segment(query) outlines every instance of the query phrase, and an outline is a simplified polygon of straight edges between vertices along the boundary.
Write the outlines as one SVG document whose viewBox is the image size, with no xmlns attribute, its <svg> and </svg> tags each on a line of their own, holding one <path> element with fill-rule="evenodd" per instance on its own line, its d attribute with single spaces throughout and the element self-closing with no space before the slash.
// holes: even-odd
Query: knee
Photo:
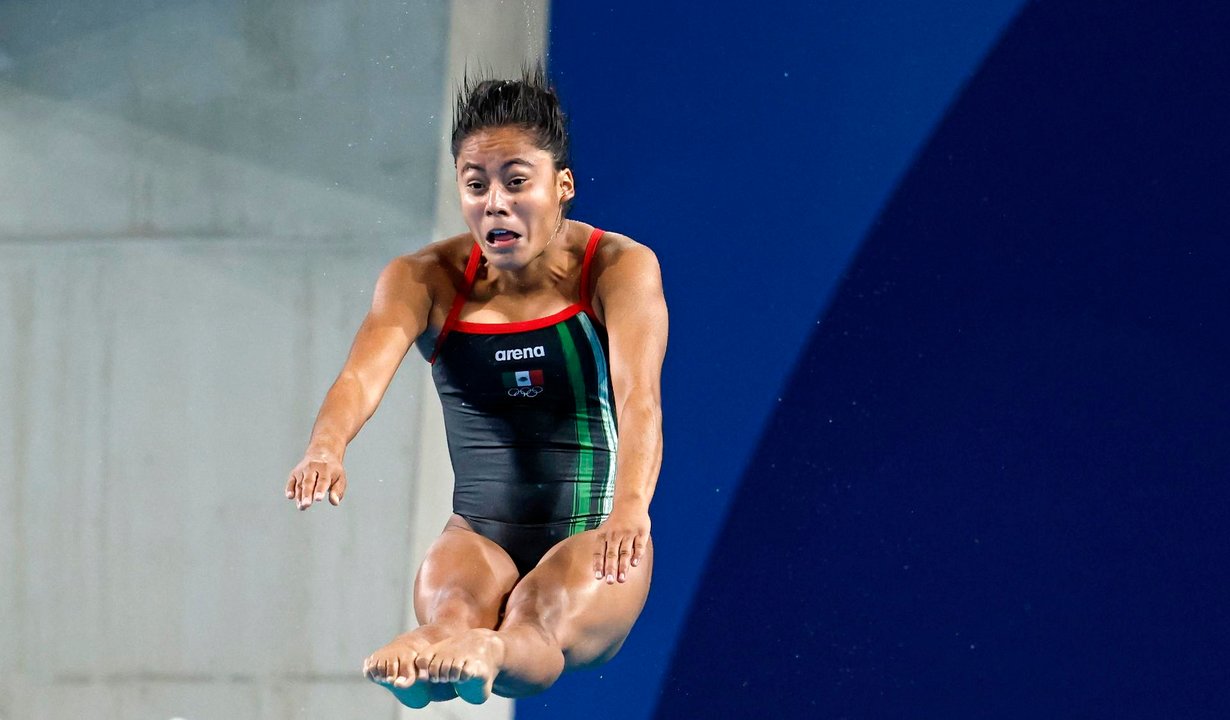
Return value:
<svg viewBox="0 0 1230 720">
<path fill-rule="evenodd" d="M 608 662 L 616 656 L 626 640 L 627 634 L 613 642 L 608 638 L 600 638 L 596 637 L 579 643 L 565 651 L 564 656 L 566 667 L 573 670 L 591 669 L 602 665 Z"/>
<path fill-rule="evenodd" d="M 546 583 L 537 582 L 534 578 L 529 578 L 515 588 L 508 600 L 500 630 L 514 631 L 531 636 L 535 643 L 559 649 L 565 645 L 567 638 L 561 637 L 568 612 L 566 591 L 561 587 Z"/>
<path fill-rule="evenodd" d="M 494 681 L 492 690 L 493 694 L 510 699 L 520 699 L 538 694 L 550 688 L 558 677 L 551 679 L 529 680 L 531 681 L 507 677 L 501 675 Z"/>
<path fill-rule="evenodd" d="M 515 587 L 508 599 L 501 628 L 524 625 L 534 629 L 544 635 L 547 641 L 556 644 L 555 631 L 566 612 L 567 604 L 567 592 L 562 586 L 539 582 L 537 578 L 528 575 L 523 582 Z"/>
<path fill-rule="evenodd" d="M 517 663 L 515 670 L 507 668 L 496 677 L 493 689 L 494 693 L 506 698 L 522 698 L 537 694 L 551 687 L 566 668 L 566 658 L 554 634 L 531 616 L 523 615 L 504 625 L 499 630 L 507 648 L 516 647 L 518 655 L 524 658 L 532 657 L 534 661 Z"/>
<path fill-rule="evenodd" d="M 433 590 L 425 600 L 428 622 L 446 621 L 463 623 L 469 628 L 489 624 L 484 622 L 493 613 L 498 612 L 498 608 L 488 607 L 491 603 L 486 603 L 472 592 L 464 588 L 450 586 Z"/>
</svg>

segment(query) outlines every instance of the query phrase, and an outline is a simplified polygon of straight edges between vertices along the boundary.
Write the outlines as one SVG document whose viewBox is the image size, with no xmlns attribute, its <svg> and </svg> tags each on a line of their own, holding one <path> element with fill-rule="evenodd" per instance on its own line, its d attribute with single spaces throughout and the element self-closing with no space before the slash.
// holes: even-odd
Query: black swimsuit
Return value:
<svg viewBox="0 0 1230 720">
<path fill-rule="evenodd" d="M 456 320 L 473 286 L 481 252 L 475 244 L 466 267 L 464 287 L 454 302 L 431 357 L 433 377 L 443 406 L 448 445 L 455 476 L 453 508 L 478 533 L 498 543 L 510 556 L 524 576 L 554 544 L 569 536 L 598 526 L 610 512 L 614 486 L 617 431 L 605 328 L 594 320 L 590 289 L 590 263 L 603 231 L 595 229 L 589 240 L 581 269 L 581 301 L 549 317 L 514 323 L 473 323 Z"/>
</svg>

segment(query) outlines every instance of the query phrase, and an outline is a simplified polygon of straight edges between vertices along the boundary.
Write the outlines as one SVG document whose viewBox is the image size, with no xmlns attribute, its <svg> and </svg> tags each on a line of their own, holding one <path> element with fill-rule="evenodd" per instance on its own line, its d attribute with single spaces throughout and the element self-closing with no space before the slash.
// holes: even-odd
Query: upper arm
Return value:
<svg viewBox="0 0 1230 720">
<path fill-rule="evenodd" d="M 376 284 L 371 307 L 357 333 L 342 374 L 358 380 L 369 403 L 379 402 L 409 348 L 417 337 L 426 329 L 432 303 L 431 290 L 428 282 L 429 260 L 416 256 L 396 258 L 383 270 Z"/>
<path fill-rule="evenodd" d="M 655 254 L 647 247 L 625 239 L 604 258 L 595 287 L 595 295 L 601 305 L 610 343 L 612 381 L 616 397 L 617 408 L 622 408 L 631 397 L 636 396 L 660 405 L 660 377 L 667 343 L 668 319 L 659 264 Z"/>
</svg>

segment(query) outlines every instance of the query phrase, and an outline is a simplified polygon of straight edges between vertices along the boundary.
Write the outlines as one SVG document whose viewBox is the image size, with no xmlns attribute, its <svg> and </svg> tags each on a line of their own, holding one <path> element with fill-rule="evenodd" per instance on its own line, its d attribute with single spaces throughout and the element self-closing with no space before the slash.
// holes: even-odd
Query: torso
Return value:
<svg viewBox="0 0 1230 720">
<path fill-rule="evenodd" d="M 558 540 L 598 526 L 611 510 L 618 440 L 607 334 L 592 305 L 593 259 L 605 235 L 590 230 L 573 269 L 564 262 L 556 284 L 517 303 L 492 293 L 490 281 L 484 285 L 473 243 L 447 310 L 439 321 L 441 329 L 423 334 L 432 339 L 432 373 L 444 411 L 446 434 L 454 472 L 453 510 L 474 530 L 502 546 L 524 574 Z M 584 258 L 588 247 L 591 253 L 587 284 Z"/>
</svg>

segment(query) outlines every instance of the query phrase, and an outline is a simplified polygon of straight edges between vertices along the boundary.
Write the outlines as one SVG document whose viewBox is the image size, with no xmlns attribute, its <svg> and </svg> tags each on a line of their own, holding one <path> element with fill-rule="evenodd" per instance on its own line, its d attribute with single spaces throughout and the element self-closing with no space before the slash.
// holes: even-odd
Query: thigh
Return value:
<svg viewBox="0 0 1230 720">
<path fill-rule="evenodd" d="M 414 592 L 414 607 L 418 622 L 422 625 L 439 621 L 441 613 L 453 611 L 459 603 L 477 611 L 479 626 L 493 628 L 498 624 L 501 609 L 518 578 L 518 570 L 508 554 L 496 543 L 473 531 L 462 517 L 453 515 L 440 535 L 430 547 L 415 579 Z"/>
<path fill-rule="evenodd" d="M 596 665 L 607 661 L 619 650 L 644 606 L 649 590 L 653 565 L 653 546 L 651 538 L 639 567 L 630 568 L 625 582 L 609 584 L 594 577 L 593 558 L 600 542 L 595 529 L 568 538 L 555 545 L 517 585 L 509 598 L 505 623 L 526 622 L 538 625 L 555 639 L 564 655 L 566 669 L 571 670 Z"/>
</svg>

